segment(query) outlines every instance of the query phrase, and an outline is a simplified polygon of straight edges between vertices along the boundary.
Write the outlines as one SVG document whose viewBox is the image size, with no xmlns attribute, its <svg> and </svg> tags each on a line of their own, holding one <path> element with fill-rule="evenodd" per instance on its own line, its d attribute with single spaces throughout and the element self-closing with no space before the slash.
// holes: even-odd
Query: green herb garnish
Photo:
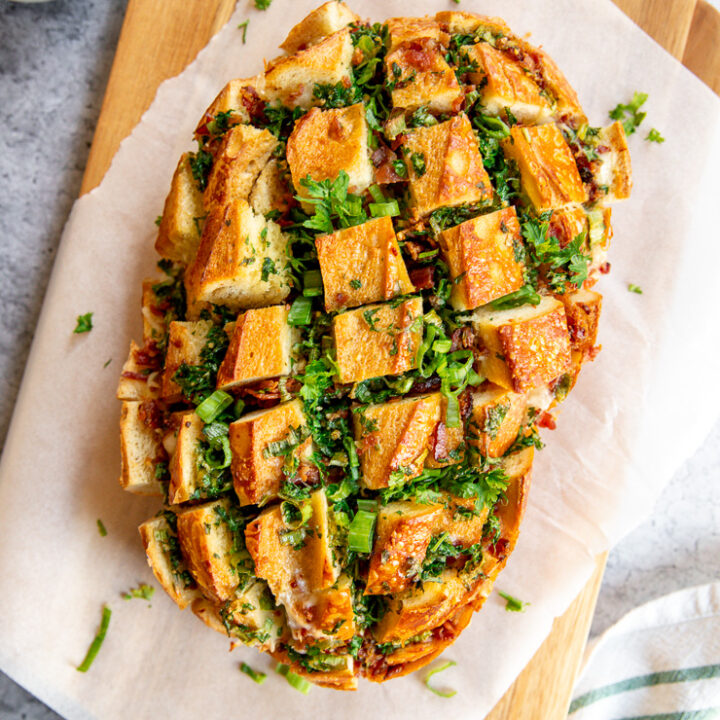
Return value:
<svg viewBox="0 0 720 720">
<path fill-rule="evenodd" d="M 456 662 L 449 660 L 433 669 L 426 674 L 423 682 L 426 687 L 437 696 L 445 698 L 450 698 L 457 694 L 457 690 L 441 690 L 434 687 L 430 684 L 430 681 L 433 676 L 456 665 Z"/>
<path fill-rule="evenodd" d="M 82 663 L 76 669 L 80 672 L 87 672 L 95 659 L 104 641 L 111 617 L 112 612 L 109 607 L 104 606 L 102 614 L 101 623 L 96 635 L 92 642 Z"/>
<path fill-rule="evenodd" d="M 511 612 L 523 612 L 526 606 L 531 603 L 521 601 L 513 596 L 509 594 L 502 591 L 498 591 L 498 593 L 506 602 L 505 610 Z"/>
<path fill-rule="evenodd" d="M 76 326 L 73 332 L 77 334 L 85 333 L 91 331 L 93 327 L 92 317 L 94 312 L 90 312 L 83 315 L 77 316 Z"/>
</svg>

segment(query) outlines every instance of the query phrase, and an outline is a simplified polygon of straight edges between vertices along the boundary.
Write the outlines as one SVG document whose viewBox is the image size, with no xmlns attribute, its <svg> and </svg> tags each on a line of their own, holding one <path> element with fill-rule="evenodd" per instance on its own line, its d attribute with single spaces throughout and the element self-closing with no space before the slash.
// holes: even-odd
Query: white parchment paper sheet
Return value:
<svg viewBox="0 0 720 720">
<path fill-rule="evenodd" d="M 508 614 L 494 595 L 447 655 L 459 664 L 437 680 L 459 689 L 452 701 L 435 698 L 412 676 L 379 686 L 366 683 L 353 695 L 318 689 L 305 698 L 275 675 L 261 688 L 237 672 L 240 659 L 267 670 L 270 660 L 246 648 L 227 655 L 227 641 L 158 592 L 149 610 L 141 600 L 123 601 L 119 594 L 139 581 L 152 581 L 135 527 L 156 510 L 156 502 L 122 494 L 115 481 L 119 465 L 115 385 L 130 337 L 140 337 L 139 284 L 154 269 L 154 218 L 159 214 L 179 152 L 187 148 L 197 118 L 228 79 L 256 74 L 292 25 L 320 0 L 276 0 L 267 13 L 252 11 L 246 46 L 235 26 L 246 17 L 245 5 L 182 75 L 163 84 L 153 105 L 119 151 L 102 185 L 76 203 L 65 230 L 0 468 L 0 667 L 68 718 L 276 718 L 366 718 L 369 712 L 418 720 L 446 713 L 457 719 L 483 717 L 517 675 L 590 574 L 594 558 L 645 517 L 674 469 L 699 445 L 720 407 L 720 323 L 717 318 L 720 241 L 717 230 L 720 100 L 606 0 L 463 0 L 462 9 L 503 16 L 518 33 L 528 32 L 551 53 L 576 88 L 593 124 L 605 124 L 608 110 L 638 89 L 649 93 L 647 121 L 631 141 L 635 178 L 634 198 L 614 210 L 613 272 L 599 285 L 605 296 L 601 335 L 604 351 L 584 371 L 536 465 L 530 502 L 519 544 L 497 586 L 533 603 L 524 614 Z M 458 7 L 442 0 L 370 0 L 353 7 L 373 20 Z M 103 601 L 112 605 L 113 617 L 104 646 L 87 676 L 75 671 L 96 629 Z M 72 335 L 77 315 L 93 310 L 95 328 L 88 335 Z M 662 146 L 642 141 L 651 125 L 668 139 Z M 642 296 L 627 292 L 628 281 L 643 286 Z M 102 517 L 109 536 L 99 537 L 95 522 Z"/>
</svg>

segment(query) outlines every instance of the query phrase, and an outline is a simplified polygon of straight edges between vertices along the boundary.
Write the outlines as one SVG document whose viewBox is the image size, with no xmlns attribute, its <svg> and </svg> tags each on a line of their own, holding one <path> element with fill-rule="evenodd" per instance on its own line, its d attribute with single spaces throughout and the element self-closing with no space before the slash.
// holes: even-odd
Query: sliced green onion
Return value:
<svg viewBox="0 0 720 720">
<path fill-rule="evenodd" d="M 456 428 L 460 427 L 460 415 L 458 398 L 454 395 L 448 393 L 446 396 L 446 414 L 445 425 L 449 428 Z"/>
<path fill-rule="evenodd" d="M 479 122 L 486 134 L 493 138 L 500 139 L 507 137 L 510 133 L 510 129 L 500 118 L 486 115 L 480 115 L 476 123 Z"/>
<path fill-rule="evenodd" d="M 398 203 L 395 199 L 390 201 L 375 203 L 370 203 L 368 207 L 372 217 L 377 217 L 388 216 L 392 217 L 400 215 L 400 211 Z"/>
<path fill-rule="evenodd" d="M 312 686 L 312 684 L 304 678 L 290 670 L 286 664 L 279 663 L 276 668 L 277 673 L 285 677 L 288 683 L 295 689 L 304 694 L 308 694 Z"/>
<path fill-rule="evenodd" d="M 102 520 L 98 518 L 97 521 L 97 525 L 99 534 L 103 537 L 107 536 L 107 531 Z"/>
<path fill-rule="evenodd" d="M 312 301 L 310 297 L 300 296 L 295 299 L 288 314 L 288 324 L 291 326 L 309 325 L 312 313 Z"/>
<path fill-rule="evenodd" d="M 307 534 L 305 527 L 300 527 L 296 529 L 288 531 L 280 531 L 280 543 L 283 545 L 288 545 L 295 546 L 301 544 L 304 540 Z"/>
<path fill-rule="evenodd" d="M 281 503 L 280 508 L 283 520 L 286 526 L 292 530 L 299 528 L 307 522 L 312 515 L 312 507 L 309 503 L 298 503 L 286 500 Z"/>
<path fill-rule="evenodd" d="M 542 299 L 540 295 L 535 290 L 531 285 L 526 285 L 518 290 L 496 299 L 487 304 L 495 310 L 503 310 L 515 308 L 527 304 L 538 305 Z"/>
<path fill-rule="evenodd" d="M 81 672 L 86 672 L 90 668 L 102 645 L 107 631 L 112 613 L 109 607 L 104 606 L 102 614 L 101 623 L 97 633 L 89 648 L 83 661 L 76 669 Z"/>
<path fill-rule="evenodd" d="M 440 353 L 445 353 L 449 352 L 452 346 L 452 340 L 444 338 L 434 342 L 432 346 L 432 351 Z"/>
<path fill-rule="evenodd" d="M 228 437 L 225 435 L 213 440 L 211 446 L 205 450 L 204 457 L 205 462 L 210 468 L 217 469 L 223 469 L 230 466 L 232 459 L 232 454 Z M 222 450 L 222 460 L 217 457 L 217 450 Z"/>
<path fill-rule="evenodd" d="M 423 682 L 428 689 L 439 697 L 450 698 L 456 695 L 457 691 L 453 690 L 441 690 L 434 687 L 430 684 L 430 679 L 435 675 L 458 664 L 454 661 L 449 660 L 437 667 L 427 673 Z"/>
<path fill-rule="evenodd" d="M 467 374 L 467 380 L 469 385 L 476 386 L 484 382 L 485 378 L 479 375 L 474 369 L 470 368 Z"/>
<path fill-rule="evenodd" d="M 252 679 L 255 683 L 259 684 L 263 684 L 268 676 L 265 673 L 255 670 L 243 661 L 240 665 L 240 671 L 242 672 Z"/>
<path fill-rule="evenodd" d="M 321 272 L 318 270 L 311 270 L 304 273 L 303 280 L 303 296 L 310 297 L 321 296 L 323 293 Z"/>
<path fill-rule="evenodd" d="M 375 525 L 377 514 L 363 510 L 358 510 L 350 525 L 348 533 L 348 549 L 360 553 L 367 553 L 371 552 Z"/>
<path fill-rule="evenodd" d="M 505 610 L 511 612 L 523 612 L 526 606 L 531 603 L 521 601 L 515 597 L 509 594 L 502 591 L 498 591 L 498 593 L 506 602 Z"/>
<path fill-rule="evenodd" d="M 457 366 L 455 365 L 450 367 L 445 371 L 444 376 L 448 383 L 455 385 L 461 384 L 465 380 L 467 372 L 463 366 Z"/>
<path fill-rule="evenodd" d="M 205 424 L 210 423 L 233 402 L 233 397 L 227 393 L 221 390 L 217 390 L 199 404 L 196 409 L 196 413 Z"/>
<path fill-rule="evenodd" d="M 371 499 L 367 499 L 359 498 L 357 502 L 358 509 L 366 512 L 373 513 L 377 512 L 378 505 L 377 500 Z"/>
<path fill-rule="evenodd" d="M 383 203 L 387 201 L 380 187 L 376 184 L 370 186 L 369 190 L 370 194 L 375 202 L 376 203 Z"/>
<path fill-rule="evenodd" d="M 439 250 L 437 248 L 432 250 L 422 252 L 418 254 L 418 258 L 419 260 L 428 259 L 434 257 L 438 254 Z"/>
<path fill-rule="evenodd" d="M 223 443 L 218 439 L 229 434 L 229 427 L 225 422 L 216 421 L 204 426 L 203 432 L 210 443 L 214 446 L 219 446 Z"/>
</svg>

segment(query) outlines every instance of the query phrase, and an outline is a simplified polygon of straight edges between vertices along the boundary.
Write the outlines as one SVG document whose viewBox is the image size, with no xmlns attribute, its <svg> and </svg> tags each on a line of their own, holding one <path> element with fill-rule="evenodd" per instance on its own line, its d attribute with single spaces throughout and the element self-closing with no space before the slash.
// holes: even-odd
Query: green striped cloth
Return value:
<svg viewBox="0 0 720 720">
<path fill-rule="evenodd" d="M 576 685 L 567 720 L 720 720 L 720 581 L 711 584 L 674 593 L 637 608 L 588 646 L 583 670 Z"/>
</svg>

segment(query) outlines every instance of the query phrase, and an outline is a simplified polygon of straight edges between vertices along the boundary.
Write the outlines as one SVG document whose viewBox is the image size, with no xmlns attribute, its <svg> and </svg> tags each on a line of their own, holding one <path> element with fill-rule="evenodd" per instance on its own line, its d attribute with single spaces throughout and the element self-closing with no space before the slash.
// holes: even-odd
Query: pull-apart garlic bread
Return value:
<svg viewBox="0 0 720 720">
<path fill-rule="evenodd" d="M 592 128 L 565 77 L 546 54 L 512 33 L 502 20 L 460 12 L 439 12 L 435 17 L 395 18 L 372 24 L 334 0 L 321 6 L 291 30 L 278 57 L 258 77 L 230 80 L 200 119 L 195 133 L 198 149 L 179 158 L 155 241 L 164 278 L 146 281 L 142 289 L 143 343 L 132 343 L 119 385 L 123 488 L 165 499 L 162 511 L 139 528 L 149 562 L 160 583 L 181 608 L 188 606 L 211 628 L 267 652 L 316 684 L 350 690 L 362 677 L 381 682 L 423 666 L 454 641 L 484 601 L 515 545 L 529 489 L 533 452 L 542 446 L 537 427 L 553 427 L 552 408 L 569 393 L 584 362 L 594 358 L 601 297 L 592 287 L 609 268 L 610 201 L 629 196 L 630 158 L 621 124 Z"/>
</svg>

